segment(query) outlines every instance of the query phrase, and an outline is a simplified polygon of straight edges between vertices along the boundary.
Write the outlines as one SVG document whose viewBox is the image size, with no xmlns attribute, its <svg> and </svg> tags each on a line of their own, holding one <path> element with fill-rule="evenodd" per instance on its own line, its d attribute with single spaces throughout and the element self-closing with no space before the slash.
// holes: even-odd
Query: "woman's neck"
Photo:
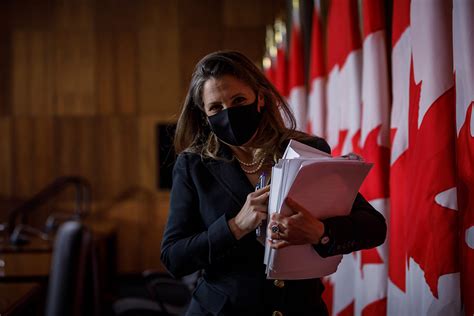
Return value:
<svg viewBox="0 0 474 316">
<path fill-rule="evenodd" d="M 254 160 L 254 149 L 250 147 L 246 147 L 230 146 L 231 149 L 235 157 L 236 157 L 241 161 L 245 162 L 246 163 L 252 163 Z"/>
</svg>

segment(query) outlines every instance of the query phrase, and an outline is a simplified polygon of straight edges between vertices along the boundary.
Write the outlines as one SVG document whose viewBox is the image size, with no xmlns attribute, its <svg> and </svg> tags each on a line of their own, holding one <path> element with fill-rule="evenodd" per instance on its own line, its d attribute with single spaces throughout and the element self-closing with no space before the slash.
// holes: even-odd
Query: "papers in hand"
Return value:
<svg viewBox="0 0 474 316">
<path fill-rule="evenodd" d="M 373 165 L 365 162 L 354 154 L 334 158 L 326 153 L 291 139 L 281 160 L 272 169 L 272 177 L 268 209 L 268 224 L 273 213 L 291 214 L 294 212 L 284 204 L 285 198 L 290 197 L 319 219 L 349 214 L 353 203 L 361 185 Z M 265 246 L 265 253 L 264 262 L 266 266 L 267 279 L 301 279 L 316 278 L 328 275 L 336 271 L 343 255 L 338 255 L 326 258 L 321 258 L 310 244 L 289 246 L 278 250 L 271 248 L 268 241 Z"/>
</svg>

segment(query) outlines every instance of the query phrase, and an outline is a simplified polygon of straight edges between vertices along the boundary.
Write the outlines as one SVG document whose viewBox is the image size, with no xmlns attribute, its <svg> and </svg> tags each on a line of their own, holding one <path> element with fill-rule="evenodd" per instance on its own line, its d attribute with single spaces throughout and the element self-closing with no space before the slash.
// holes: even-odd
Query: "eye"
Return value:
<svg viewBox="0 0 474 316">
<path fill-rule="evenodd" d="M 236 105 L 245 105 L 247 100 L 245 97 L 238 96 L 240 97 L 236 97 L 233 101 L 233 104 Z"/>
<path fill-rule="evenodd" d="M 208 115 L 210 116 L 216 114 L 221 111 L 223 107 L 222 106 L 221 104 L 211 104 L 208 109 Z"/>
</svg>

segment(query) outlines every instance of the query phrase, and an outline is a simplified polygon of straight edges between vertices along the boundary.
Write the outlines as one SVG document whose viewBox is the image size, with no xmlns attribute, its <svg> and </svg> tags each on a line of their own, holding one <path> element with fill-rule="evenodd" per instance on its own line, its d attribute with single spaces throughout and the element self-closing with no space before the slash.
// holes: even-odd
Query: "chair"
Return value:
<svg viewBox="0 0 474 316">
<path fill-rule="evenodd" d="M 123 298 L 114 303 L 113 308 L 115 315 L 120 316 L 143 315 L 175 316 L 184 315 L 191 300 L 191 294 L 195 286 L 197 280 L 200 275 L 200 271 L 176 280 L 164 272 L 149 271 L 145 271 L 143 275 L 150 298 L 145 298 L 131 297 Z"/>
<path fill-rule="evenodd" d="M 86 179 L 75 176 L 63 176 L 57 178 L 29 199 L 18 205 L 9 212 L 8 223 L 4 225 L 10 236 L 10 243 L 14 245 L 22 245 L 29 242 L 31 236 L 36 236 L 43 240 L 48 241 L 52 239 L 58 225 L 69 220 L 79 220 L 90 214 L 91 194 L 91 188 L 89 183 Z M 70 213 L 53 213 L 48 215 L 43 228 L 33 227 L 28 224 L 28 216 L 38 210 L 41 206 L 57 197 L 62 192 L 69 187 L 73 187 L 75 192 L 74 212 Z"/>
<path fill-rule="evenodd" d="M 89 285 L 86 281 L 92 279 L 87 277 L 87 269 L 91 267 L 91 251 L 92 237 L 90 232 L 78 221 L 69 221 L 61 225 L 56 236 L 52 258 L 45 312 L 45 316 L 58 316 L 69 315 L 74 316 L 78 315 L 91 314 L 90 310 L 85 311 L 92 306 L 91 300 L 87 301 L 92 291 L 86 291 L 86 286 Z"/>
</svg>

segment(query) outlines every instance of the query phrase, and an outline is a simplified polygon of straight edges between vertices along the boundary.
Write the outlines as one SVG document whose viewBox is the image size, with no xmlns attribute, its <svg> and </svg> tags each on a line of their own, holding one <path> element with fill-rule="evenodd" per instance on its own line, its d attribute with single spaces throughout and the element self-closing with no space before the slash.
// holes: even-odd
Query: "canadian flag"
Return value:
<svg viewBox="0 0 474 316">
<path fill-rule="evenodd" d="M 274 32 L 272 26 L 267 26 L 266 37 L 266 49 L 265 54 L 263 60 L 263 67 L 264 73 L 268 80 L 274 84 L 275 84 L 275 75 L 276 53 L 276 49 L 274 41 Z"/>
<path fill-rule="evenodd" d="M 362 109 L 360 146 L 359 150 L 366 161 L 374 163 L 374 167 L 369 174 L 360 190 L 364 197 L 388 220 L 389 194 L 389 189 L 388 185 L 390 164 L 389 133 L 390 129 L 389 110 L 389 88 L 384 9 L 382 1 L 362 0 L 363 30 L 364 37 L 363 44 L 362 93 Z M 388 257 L 388 241 L 378 247 L 360 251 L 355 254 L 356 260 L 359 264 L 358 269 L 355 274 L 355 315 L 386 315 L 386 300 Z"/>
<path fill-rule="evenodd" d="M 299 0 L 293 0 L 292 4 L 292 23 L 290 40 L 289 63 L 289 95 L 288 102 L 296 120 L 296 126 L 298 130 L 305 131 L 307 126 L 306 105 L 306 94 L 304 70 L 304 54 L 301 28 L 299 4 Z"/>
<path fill-rule="evenodd" d="M 274 73 L 274 82 L 275 86 L 282 96 L 288 97 L 288 72 L 286 40 L 286 29 L 285 25 L 283 21 L 278 18 L 275 22 L 275 42 L 277 50 L 276 55 L 276 61 Z"/>
<path fill-rule="evenodd" d="M 328 36 L 327 58 L 328 64 L 328 77 L 326 94 L 327 100 L 327 140 L 332 149 L 332 153 L 336 156 L 357 150 L 360 136 L 361 110 L 361 68 L 362 56 L 360 32 L 359 26 L 357 0 L 334 0 L 330 3 L 327 28 Z M 342 262 L 338 268 L 337 272 L 325 279 L 326 291 L 324 298 L 332 315 L 352 315 L 354 311 L 355 275 L 360 267 L 354 254 L 344 255 Z"/>
<path fill-rule="evenodd" d="M 323 50 L 323 40 L 321 28 L 320 13 L 320 0 L 315 0 L 312 21 L 310 63 L 310 88 L 308 110 L 308 121 L 307 132 L 324 138 L 326 137 L 325 130 L 326 109 L 325 108 L 325 72 Z"/>
<path fill-rule="evenodd" d="M 456 181 L 454 87 L 452 41 L 452 7 L 449 1 L 402 0 L 394 2 L 392 69 L 393 74 L 392 143 L 390 183 L 391 187 L 390 246 L 388 298 L 388 315 L 460 315 L 460 279 L 458 257 L 458 219 Z"/>
<path fill-rule="evenodd" d="M 462 299 L 466 315 L 474 315 L 474 117 L 473 113 L 474 99 L 474 2 L 470 0 L 456 0 L 453 4 L 453 40 L 454 66 L 456 86 L 456 106 L 458 181 L 458 202 L 462 223 L 460 228 L 461 256 Z"/>
</svg>

